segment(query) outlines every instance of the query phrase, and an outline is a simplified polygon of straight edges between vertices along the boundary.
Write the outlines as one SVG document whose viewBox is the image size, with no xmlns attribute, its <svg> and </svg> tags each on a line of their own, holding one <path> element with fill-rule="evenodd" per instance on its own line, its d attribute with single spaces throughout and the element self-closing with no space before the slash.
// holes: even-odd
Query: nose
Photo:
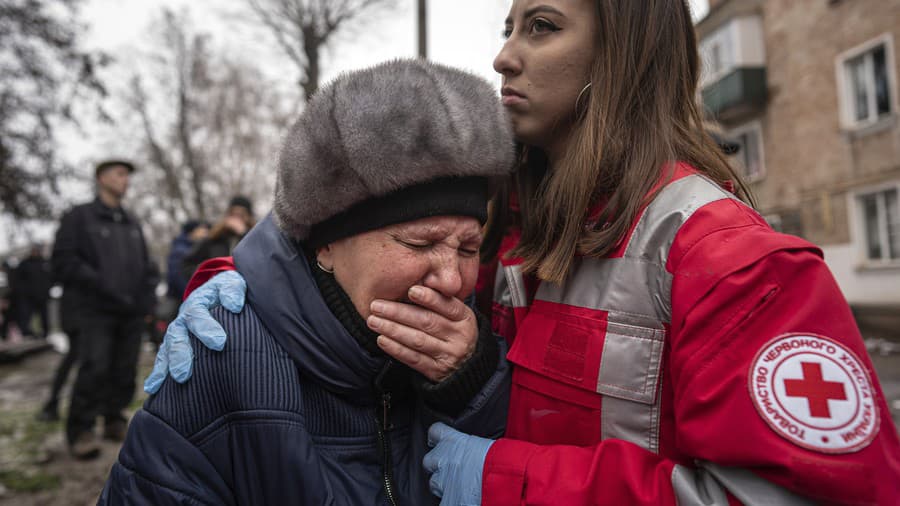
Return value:
<svg viewBox="0 0 900 506">
<path fill-rule="evenodd" d="M 463 281 L 459 254 L 455 251 L 447 251 L 435 258 L 428 272 L 423 280 L 423 285 L 433 289 L 446 296 L 450 297 L 457 296 L 462 288 Z"/>
<path fill-rule="evenodd" d="M 495 58 L 493 62 L 493 67 L 496 72 L 506 77 L 515 75 L 521 72 L 521 60 L 515 55 L 515 47 L 511 37 L 504 44 L 500 51 Z"/>
</svg>

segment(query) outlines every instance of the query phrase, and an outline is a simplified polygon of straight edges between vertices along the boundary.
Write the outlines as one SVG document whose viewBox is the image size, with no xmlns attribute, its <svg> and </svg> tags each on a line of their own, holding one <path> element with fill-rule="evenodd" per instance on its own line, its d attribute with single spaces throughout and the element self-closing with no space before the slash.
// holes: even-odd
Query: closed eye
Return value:
<svg viewBox="0 0 900 506">
<path fill-rule="evenodd" d="M 432 242 L 424 241 L 413 241 L 400 239 L 396 239 L 399 243 L 411 249 L 418 250 L 423 250 L 431 248 L 434 244 Z"/>
</svg>

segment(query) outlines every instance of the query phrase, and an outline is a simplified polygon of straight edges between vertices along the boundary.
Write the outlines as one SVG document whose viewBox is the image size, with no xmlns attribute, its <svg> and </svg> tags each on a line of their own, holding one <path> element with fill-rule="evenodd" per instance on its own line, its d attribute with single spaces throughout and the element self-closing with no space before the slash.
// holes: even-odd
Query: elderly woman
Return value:
<svg viewBox="0 0 900 506">
<path fill-rule="evenodd" d="M 341 76 L 314 97 L 286 138 L 279 162 L 274 211 L 248 234 L 234 252 L 234 263 L 247 283 L 247 304 L 238 315 L 219 308 L 213 314 L 231 339 L 223 353 L 198 347 L 194 378 L 184 385 L 167 379 L 134 418 L 126 440 L 101 497 L 100 504 L 435 504 L 421 461 L 426 452 L 426 429 L 438 419 L 467 432 L 497 438 L 504 426 L 509 378 L 504 345 L 463 301 L 475 288 L 490 179 L 509 173 L 514 151 L 509 124 L 491 86 L 480 78 L 449 68 L 420 61 L 396 61 Z M 421 365 L 418 372 L 388 358 L 376 343 L 378 336 L 365 322 L 384 301 L 402 301 L 419 306 L 444 346 L 444 359 Z"/>
</svg>

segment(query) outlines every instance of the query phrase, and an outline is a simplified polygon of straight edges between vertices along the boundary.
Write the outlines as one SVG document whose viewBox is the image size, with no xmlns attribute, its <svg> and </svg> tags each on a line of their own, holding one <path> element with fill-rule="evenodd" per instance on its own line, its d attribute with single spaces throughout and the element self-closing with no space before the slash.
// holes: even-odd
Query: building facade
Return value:
<svg viewBox="0 0 900 506">
<path fill-rule="evenodd" d="M 900 41 L 900 0 L 711 0 L 709 14 L 696 25 L 705 67 L 701 85 L 703 101 L 710 117 L 721 123 L 727 137 L 740 143 L 739 163 L 758 200 L 758 208 L 775 229 L 804 237 L 822 247 L 826 260 L 852 307 L 865 334 L 900 338 L 900 111 L 898 80 L 900 65 L 897 52 Z"/>
</svg>

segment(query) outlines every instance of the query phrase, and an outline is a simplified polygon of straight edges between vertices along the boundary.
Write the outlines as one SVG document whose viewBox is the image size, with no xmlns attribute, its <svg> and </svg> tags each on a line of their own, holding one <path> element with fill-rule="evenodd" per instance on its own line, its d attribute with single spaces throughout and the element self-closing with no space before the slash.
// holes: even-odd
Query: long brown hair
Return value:
<svg viewBox="0 0 900 506">
<path fill-rule="evenodd" d="M 519 167 L 511 183 L 519 197 L 522 238 L 510 255 L 523 257 L 523 269 L 551 282 L 563 283 L 576 254 L 601 257 L 609 253 L 623 240 L 643 207 L 655 196 L 654 188 L 674 167 L 673 161 L 685 161 L 718 183 L 734 181 L 739 197 L 752 204 L 752 195 L 704 129 L 696 95 L 700 69 L 697 41 L 686 0 L 596 0 L 598 28 L 590 88 L 573 129 L 566 154 L 554 167 L 548 169 L 546 158 L 535 148 L 521 147 Z M 486 253 L 491 253 L 510 218 L 503 194 L 492 203 Z M 594 227 L 586 229 L 587 209 L 601 201 L 606 203 Z"/>
</svg>

